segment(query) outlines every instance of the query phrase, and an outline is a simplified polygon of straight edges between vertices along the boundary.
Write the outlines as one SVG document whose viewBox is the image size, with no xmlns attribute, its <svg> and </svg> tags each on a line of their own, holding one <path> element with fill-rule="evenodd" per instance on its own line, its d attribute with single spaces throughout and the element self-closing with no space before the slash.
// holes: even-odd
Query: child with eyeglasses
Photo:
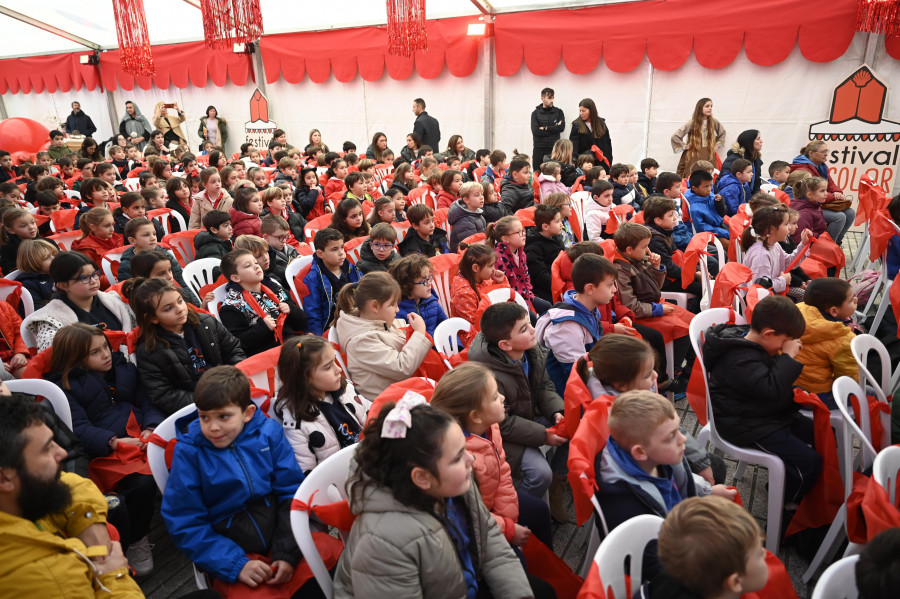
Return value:
<svg viewBox="0 0 900 599">
<path fill-rule="evenodd" d="M 402 297 L 398 304 L 398 311 L 397 318 L 404 319 L 411 313 L 417 314 L 424 320 L 428 334 L 433 336 L 436 326 L 447 319 L 446 315 L 433 288 L 434 268 L 430 260 L 422 254 L 412 254 L 393 262 L 389 270 L 390 275 L 399 283 Z"/>
</svg>

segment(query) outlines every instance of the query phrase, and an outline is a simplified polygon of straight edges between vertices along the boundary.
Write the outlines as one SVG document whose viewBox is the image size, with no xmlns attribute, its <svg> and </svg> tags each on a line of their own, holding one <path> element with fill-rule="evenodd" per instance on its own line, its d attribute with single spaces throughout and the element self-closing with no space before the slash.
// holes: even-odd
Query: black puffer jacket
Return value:
<svg viewBox="0 0 900 599">
<path fill-rule="evenodd" d="M 142 339 L 137 345 L 136 356 L 140 378 L 152 403 L 163 412 L 168 415 L 193 402 L 193 393 L 197 380 L 193 375 L 192 359 L 187 349 L 175 335 L 163 331 L 159 337 L 164 341 L 157 343 L 153 351 L 148 351 Z M 219 365 L 228 364 L 234 365 L 246 358 L 240 343 L 218 320 L 207 314 L 199 314 L 200 322 L 194 331 L 199 342 L 207 368 Z"/>
<path fill-rule="evenodd" d="M 594 144 L 603 152 L 604 158 L 610 162 L 608 166 L 601 161 L 594 164 L 601 166 L 608 170 L 614 162 L 613 157 L 611 138 L 604 119 L 600 119 L 607 131 L 600 137 L 594 137 L 594 135 L 586 126 L 584 134 L 580 132 L 578 120 L 573 122 L 569 137 L 573 144 L 573 156 L 577 156 L 584 153 L 591 153 L 591 148 Z"/>
<path fill-rule="evenodd" d="M 363 275 L 373 272 L 387 272 L 389 267 L 394 260 L 400 258 L 396 250 L 392 251 L 385 260 L 381 261 L 375 255 L 369 243 L 363 243 L 360 250 L 360 258 L 356 265 L 357 270 Z"/>
<path fill-rule="evenodd" d="M 506 215 L 514 215 L 518 210 L 530 207 L 534 205 L 535 196 L 533 187 L 527 183 L 521 185 L 516 183 L 509 179 L 503 179 L 501 183 L 500 202 Z"/>
<path fill-rule="evenodd" d="M 526 240 L 525 250 L 530 278 L 535 295 L 548 302 L 553 303 L 551 287 L 552 283 L 551 266 L 554 261 L 565 248 L 557 238 L 545 237 L 538 232 L 536 226 L 528 229 Z"/>
<path fill-rule="evenodd" d="M 563 111 L 555 106 L 546 108 L 540 103 L 531 114 L 531 129 L 533 137 L 533 146 L 543 148 L 552 147 L 566 127 L 565 118 Z M 534 164 L 540 164 L 543 160 L 543 156 L 532 156 Z"/>
<path fill-rule="evenodd" d="M 759 345 L 743 338 L 750 326 L 721 324 L 707 330 L 703 351 L 704 360 L 709 377 L 709 389 L 718 433 L 726 440 L 740 446 L 748 446 L 760 438 L 789 426 L 799 416 L 797 405 L 793 401 L 793 385 L 804 365 L 785 354 L 771 356 Z"/>
</svg>

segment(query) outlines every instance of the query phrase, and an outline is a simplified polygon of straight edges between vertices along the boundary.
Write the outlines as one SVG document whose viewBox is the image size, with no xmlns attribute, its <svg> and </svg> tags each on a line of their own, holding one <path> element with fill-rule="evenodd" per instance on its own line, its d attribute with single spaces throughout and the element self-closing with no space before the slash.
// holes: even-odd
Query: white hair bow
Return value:
<svg viewBox="0 0 900 599">
<path fill-rule="evenodd" d="M 425 398 L 421 395 L 408 390 L 391 410 L 383 422 L 381 433 L 382 438 L 397 439 L 405 438 L 407 434 L 407 430 L 411 427 L 411 416 L 410 412 L 412 408 L 426 403 Z"/>
</svg>

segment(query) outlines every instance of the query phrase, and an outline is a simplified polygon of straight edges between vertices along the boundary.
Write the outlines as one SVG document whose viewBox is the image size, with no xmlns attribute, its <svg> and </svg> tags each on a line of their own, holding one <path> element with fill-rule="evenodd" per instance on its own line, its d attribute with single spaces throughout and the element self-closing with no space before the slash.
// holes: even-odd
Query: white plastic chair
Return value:
<svg viewBox="0 0 900 599">
<path fill-rule="evenodd" d="M 871 326 L 870 331 L 876 332 L 890 304 L 889 290 L 891 285 L 891 281 L 888 277 L 887 268 L 887 249 L 880 258 L 881 263 L 879 276 L 871 291 L 870 298 L 862 312 L 864 314 L 868 314 L 875 302 L 880 290 L 882 292 L 881 299 Z M 891 221 L 895 235 L 900 235 L 900 226 Z"/>
<path fill-rule="evenodd" d="M 489 291 L 486 296 L 490 301 L 491 304 L 506 302 L 510 301 L 510 293 L 514 294 L 513 300 L 527 310 L 529 309 L 527 304 L 523 297 L 518 293 L 506 288 L 499 288 Z"/>
<path fill-rule="evenodd" d="M 165 461 L 165 448 L 148 442 L 147 447 L 147 459 L 152 474 L 161 494 L 164 494 L 169 474 L 169 469 Z M 196 407 L 193 403 L 180 409 L 171 415 L 156 427 L 154 433 L 163 439 L 168 441 L 176 436 L 176 421 L 196 411 Z M 195 581 L 199 589 L 208 589 L 207 580 L 196 565 L 192 563 L 194 572 Z"/>
<path fill-rule="evenodd" d="M 187 226 L 182 215 L 174 210 L 168 209 L 168 212 L 155 215 L 150 218 L 160 223 L 165 235 L 167 235 L 173 232 L 171 227 L 170 218 L 175 220 L 179 227 L 179 231 L 183 231 L 187 230 Z"/>
<path fill-rule="evenodd" d="M 226 289 L 226 285 L 220 285 L 213 290 L 213 300 L 208 305 L 208 310 L 213 317 L 221 321 L 219 314 L 219 311 L 221 304 L 224 300 L 227 292 Z"/>
<path fill-rule="evenodd" d="M 684 309 L 687 309 L 687 305 L 690 298 L 694 297 L 693 294 L 682 292 L 661 292 L 661 300 L 667 300 Z M 666 356 L 666 371 L 667 379 L 674 379 L 676 366 L 674 363 L 674 342 L 665 342 L 664 349 Z M 666 395 L 670 400 L 674 401 L 674 392 L 667 392 Z"/>
<path fill-rule="evenodd" d="M 345 485 L 348 475 L 350 463 L 355 453 L 356 446 L 349 446 L 332 455 L 315 467 L 304 479 L 294 496 L 294 503 L 301 502 L 306 505 L 313 506 L 337 502 L 348 498 Z M 313 540 L 310 524 L 310 513 L 304 510 L 291 508 L 291 526 L 295 539 L 326 598 L 330 599 L 333 595 L 333 582 Z M 337 529 L 342 541 L 346 542 L 349 531 Z"/>
<path fill-rule="evenodd" d="M 20 299 L 23 306 L 25 316 L 27 316 L 34 312 L 34 304 L 33 299 L 29 291 L 24 286 L 18 288 L 21 290 Z M 0 301 L 6 301 L 9 296 L 15 291 L 17 285 L 9 284 L 2 284 L 0 287 Z M 9 280 L 16 280 L 9 277 L 14 273 L 18 273 L 21 271 L 15 270 L 10 276 L 4 277 Z"/>
<path fill-rule="evenodd" d="M 297 275 L 305 266 L 313 261 L 313 255 L 309 255 L 307 256 L 300 256 L 291 261 L 286 268 L 285 274 L 290 290 L 292 298 L 298 306 L 302 307 L 302 301 L 300 301 L 295 282 L 294 280 Z"/>
<path fill-rule="evenodd" d="M 126 178 L 123 184 L 127 191 L 132 192 L 140 192 L 140 186 L 138 176 L 133 178 Z"/>
<path fill-rule="evenodd" d="M 338 347 L 335 350 L 335 356 L 337 361 L 345 376 L 348 380 L 352 380 L 348 367 L 341 354 L 339 338 L 334 325 L 329 330 L 327 340 Z"/>
<path fill-rule="evenodd" d="M 46 399 L 59 419 L 71 430 L 73 430 L 73 424 L 70 405 L 67 397 L 62 389 L 55 384 L 42 379 L 20 379 L 5 382 L 12 392 L 20 392 L 40 396 Z"/>
<path fill-rule="evenodd" d="M 36 336 L 32 332 L 27 326 L 28 320 L 24 318 L 20 327 L 20 335 L 23 341 L 29 349 L 33 349 L 37 348 L 37 343 Z"/>
<path fill-rule="evenodd" d="M 706 399 L 708 424 L 701 433 L 698 440 L 705 444 L 706 436 L 717 447 L 744 462 L 760 465 L 768 469 L 769 482 L 766 533 L 766 548 L 776 556 L 780 545 L 782 512 L 784 501 L 785 470 L 783 461 L 776 456 L 762 451 L 739 447 L 724 440 L 718 433 L 715 426 L 713 409 L 707 384 Z M 709 378 L 702 355 L 702 336 L 712 325 L 726 323 L 734 313 L 735 324 L 746 324 L 746 319 L 727 308 L 715 308 L 702 312 L 694 317 L 689 327 L 691 344 L 701 365 L 702 375 L 708 384 Z M 746 465 L 740 462 L 734 476 L 736 481 L 741 479 Z"/>
<path fill-rule="evenodd" d="M 185 282 L 198 297 L 200 297 L 200 291 L 203 286 L 213 283 L 215 280 L 213 273 L 215 268 L 220 266 L 221 260 L 214 258 L 204 258 L 190 262 L 183 268 L 183 277 Z"/>
<path fill-rule="evenodd" d="M 887 350 L 880 340 L 870 334 L 862 334 L 856 336 L 851 342 L 851 350 L 858 365 L 860 386 L 864 389 L 870 387 L 875 390 L 877 401 L 889 404 L 887 397 L 892 391 L 891 382 L 891 361 Z M 891 429 L 890 416 L 889 412 L 881 412 L 880 417 L 883 433 L 879 447 L 885 448 L 891 445 L 890 433 Z M 881 380 L 877 381 L 867 367 L 868 358 L 872 351 L 876 352 L 881 364 Z"/>
<path fill-rule="evenodd" d="M 873 477 L 875 481 L 887 491 L 889 499 L 892 504 L 896 505 L 896 484 L 898 477 L 898 471 L 900 471 L 900 446 L 889 446 L 879 452 L 875 458 L 873 465 Z"/>
<path fill-rule="evenodd" d="M 80 193 L 79 191 L 69 190 L 65 190 L 64 192 L 67 198 L 80 200 L 81 198 Z"/>
<path fill-rule="evenodd" d="M 452 308 L 451 301 L 451 291 L 452 280 L 458 271 L 458 260 L 457 265 L 451 268 L 439 271 L 435 270 L 433 274 L 433 288 L 439 300 L 441 306 L 447 316 L 451 315 Z"/>
<path fill-rule="evenodd" d="M 101 268 L 110 285 L 114 285 L 118 282 L 117 278 L 113 271 L 113 263 L 118 263 L 120 262 L 126 248 L 121 249 L 123 250 L 117 252 L 112 250 L 105 253 L 101 258 Z"/>
<path fill-rule="evenodd" d="M 82 236 L 81 230 L 76 230 L 72 231 L 67 231 L 56 233 L 47 238 L 54 241 L 60 247 L 61 251 L 67 251 L 71 250 L 72 243 Z"/>
<path fill-rule="evenodd" d="M 584 232 L 586 227 L 585 218 L 585 209 L 584 204 L 590 197 L 590 193 L 586 191 L 579 191 L 571 194 L 570 198 L 573 211 L 581 228 L 581 231 L 577 232 L 577 237 L 581 240 L 587 240 Z"/>
<path fill-rule="evenodd" d="M 644 514 L 634 517 L 616 527 L 600 544 L 593 561 L 597 564 L 601 580 L 607 597 L 627 598 L 632 596 L 642 583 L 643 556 L 648 543 L 658 538 L 663 519 L 657 516 Z M 627 578 L 630 578 L 630 591 L 627 587 Z"/>
<path fill-rule="evenodd" d="M 10 280 L 17 280 L 18 276 L 23 273 L 20 269 L 16 269 L 5 275 L 4 278 Z"/>
<path fill-rule="evenodd" d="M 855 578 L 855 568 L 859 558 L 858 554 L 839 560 L 828 567 L 819 579 L 813 590 L 812 599 L 855 599 L 859 596 Z"/>
<path fill-rule="evenodd" d="M 471 323 L 462 318 L 456 317 L 451 317 L 437 325 L 433 337 L 436 349 L 445 355 L 449 356 L 458 354 L 465 348 L 460 345 L 458 341 L 458 335 L 462 332 L 469 332 L 471 329 Z"/>
<path fill-rule="evenodd" d="M 845 501 L 839 510 L 817 552 L 803 576 L 804 582 L 809 582 L 822 564 L 829 563 L 841 542 L 847 536 L 847 507 L 846 502 L 852 490 L 853 482 L 853 436 L 859 438 L 859 471 L 865 470 L 868 464 L 873 461 L 877 453 L 872 444 L 866 395 L 856 382 L 851 377 L 843 376 L 834 381 L 832 389 L 835 401 L 843 417 L 843 424 L 837 431 L 839 435 L 838 451 L 843 453 L 843 457 L 840 461 L 844 490 Z M 858 553 L 861 549 L 860 545 L 850 541 L 844 553 L 844 557 Z M 851 396 L 856 397 L 860 407 L 858 415 L 859 423 L 854 419 Z"/>
</svg>

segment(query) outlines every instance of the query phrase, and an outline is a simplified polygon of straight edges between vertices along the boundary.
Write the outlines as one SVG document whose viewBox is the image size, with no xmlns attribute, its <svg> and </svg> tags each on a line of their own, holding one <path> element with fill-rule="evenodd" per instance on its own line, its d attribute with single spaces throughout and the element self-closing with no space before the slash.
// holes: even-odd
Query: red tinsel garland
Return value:
<svg viewBox="0 0 900 599">
<path fill-rule="evenodd" d="M 900 0 L 859 0 L 856 27 L 857 31 L 873 33 L 882 33 L 886 35 L 894 35 L 900 33 Z"/>
<path fill-rule="evenodd" d="M 263 35 L 262 15 L 260 5 L 260 0 L 201 0 L 201 7 L 205 41 L 207 46 L 214 49 L 232 49 L 234 44 L 254 42 Z"/>
<path fill-rule="evenodd" d="M 417 50 L 427 50 L 427 42 L 425 6 L 425 0 L 387 0 L 387 14 L 388 50 L 390 55 L 407 57 L 412 57 Z"/>
<path fill-rule="evenodd" d="M 143 0 L 115 0 L 113 4 L 118 43 L 121 54 L 121 63 L 124 70 L 130 74 L 150 76 L 155 74 L 155 70 L 150 43 Z"/>
</svg>

